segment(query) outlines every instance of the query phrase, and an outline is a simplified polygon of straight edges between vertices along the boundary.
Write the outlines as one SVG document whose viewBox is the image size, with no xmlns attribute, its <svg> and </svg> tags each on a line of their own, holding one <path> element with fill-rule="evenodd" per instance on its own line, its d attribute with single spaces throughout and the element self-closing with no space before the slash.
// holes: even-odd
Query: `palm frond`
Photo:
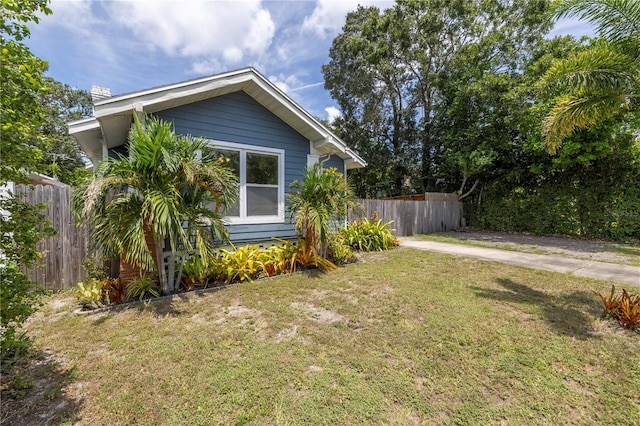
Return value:
<svg viewBox="0 0 640 426">
<path fill-rule="evenodd" d="M 639 64 L 627 55 L 616 52 L 607 47 L 594 47 L 553 64 L 545 74 L 538 84 L 537 89 L 544 93 L 553 95 L 567 91 L 585 90 L 596 91 L 621 90 L 638 90 L 640 75 L 638 68 Z"/>
<path fill-rule="evenodd" d="M 613 43 L 617 43 L 628 38 L 640 38 L 640 3 L 636 0 L 564 0 L 557 3 L 554 8 L 554 15 L 556 19 L 571 17 L 577 17 L 583 20 L 586 20 L 593 24 L 600 35 Z"/>
<path fill-rule="evenodd" d="M 566 95 L 557 100 L 550 113 L 543 121 L 543 134 L 548 153 L 555 154 L 564 139 L 580 129 L 586 128 L 609 118 L 630 106 L 630 99 L 626 93 L 618 91 L 604 93 L 600 92 L 587 95 L 581 92 L 576 95 Z"/>
</svg>

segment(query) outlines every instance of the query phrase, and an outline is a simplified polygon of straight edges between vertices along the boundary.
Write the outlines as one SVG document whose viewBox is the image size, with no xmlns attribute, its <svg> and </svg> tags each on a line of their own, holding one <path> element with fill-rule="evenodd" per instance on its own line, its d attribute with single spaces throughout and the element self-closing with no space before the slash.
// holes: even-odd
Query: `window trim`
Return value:
<svg viewBox="0 0 640 426">
<path fill-rule="evenodd" d="M 285 223 L 285 150 L 267 147 L 208 139 L 206 140 L 214 149 L 239 151 L 240 162 L 239 197 L 239 210 L 240 216 L 226 216 L 223 218 L 226 224 L 232 225 L 241 224 L 256 224 L 279 223 Z M 278 215 L 251 216 L 247 216 L 247 184 L 246 179 L 247 153 L 274 155 L 278 157 Z M 257 187 L 262 184 L 249 184 L 249 186 Z M 265 185 L 263 186 L 272 187 L 276 185 Z"/>
</svg>

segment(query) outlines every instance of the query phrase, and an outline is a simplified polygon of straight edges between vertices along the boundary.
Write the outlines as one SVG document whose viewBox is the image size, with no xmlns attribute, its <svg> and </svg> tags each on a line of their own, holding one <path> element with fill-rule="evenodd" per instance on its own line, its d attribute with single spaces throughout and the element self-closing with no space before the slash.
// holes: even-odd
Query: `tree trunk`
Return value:
<svg viewBox="0 0 640 426">
<path fill-rule="evenodd" d="M 132 264 L 126 261 L 123 256 L 120 256 L 120 272 L 119 276 L 125 284 L 142 276 L 143 275 L 156 279 L 161 276 L 165 276 L 164 272 L 160 275 L 154 276 L 153 272 L 141 269 L 139 265 Z M 143 225 L 143 229 L 145 241 L 158 270 L 158 272 L 162 272 L 158 264 L 157 251 L 152 228 L 150 223 L 145 220 Z M 162 279 L 159 280 L 162 284 Z"/>
</svg>

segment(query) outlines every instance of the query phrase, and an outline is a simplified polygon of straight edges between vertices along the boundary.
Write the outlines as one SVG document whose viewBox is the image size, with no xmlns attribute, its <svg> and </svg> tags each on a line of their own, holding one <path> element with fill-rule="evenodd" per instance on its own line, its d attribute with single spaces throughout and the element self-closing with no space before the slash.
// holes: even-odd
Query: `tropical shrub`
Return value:
<svg viewBox="0 0 640 426">
<path fill-rule="evenodd" d="M 208 280 L 213 275 L 211 266 L 211 262 L 208 262 L 199 255 L 194 255 L 184 262 L 183 269 L 184 267 L 184 286 L 187 291 L 191 290 L 196 286 L 206 287 Z"/>
<path fill-rule="evenodd" d="M 597 292 L 593 292 L 601 299 L 603 306 L 602 317 L 616 320 L 623 328 L 634 330 L 640 327 L 640 294 L 630 295 L 624 288 L 621 295 L 615 295 L 615 286 L 613 285 L 609 295 L 605 296 Z"/>
<path fill-rule="evenodd" d="M 109 303 L 115 304 L 119 304 L 123 303 L 127 301 L 126 288 L 125 282 L 120 278 L 115 279 L 107 279 L 104 283 L 104 292 Z"/>
<path fill-rule="evenodd" d="M 281 240 L 276 238 L 276 240 L 283 244 L 271 246 L 261 252 L 259 259 L 262 269 L 267 276 L 272 276 L 289 273 L 292 273 L 296 271 L 298 247 L 288 240 Z"/>
<path fill-rule="evenodd" d="M 348 244 L 342 234 L 341 232 L 336 234 L 332 235 L 329 243 L 329 248 L 328 257 L 331 261 L 337 265 L 342 265 L 354 262 L 355 260 L 355 253 L 351 246 Z"/>
<path fill-rule="evenodd" d="M 381 219 L 378 219 L 375 213 L 371 220 L 367 219 L 358 220 L 348 224 L 346 228 L 342 229 L 340 232 L 346 244 L 355 249 L 362 251 L 377 251 L 388 250 L 399 244 L 398 240 L 392 233 L 389 227 L 392 221 L 384 223 Z"/>
<path fill-rule="evenodd" d="M 233 247 L 234 250 L 229 250 L 221 249 L 217 260 L 222 266 L 223 278 L 226 282 L 245 281 L 251 281 L 256 278 L 262 271 L 261 263 L 259 259 L 261 252 L 259 245 L 248 245 L 238 248 Z"/>
<path fill-rule="evenodd" d="M 331 223 L 345 219 L 349 210 L 354 210 L 359 207 L 352 189 L 343 175 L 334 168 L 324 169 L 322 163 L 317 163 L 306 169 L 302 181 L 294 181 L 289 187 L 293 190 L 288 195 L 290 218 L 299 236 L 304 240 L 303 255 L 306 260 L 318 255 L 326 257 L 331 233 Z"/>
<path fill-rule="evenodd" d="M 220 162 L 210 151 L 210 144 L 206 140 L 176 135 L 170 123 L 151 117 L 141 123 L 134 114 L 134 125 L 128 137 L 128 156 L 104 159 L 97 167 L 92 179 L 83 187 L 74 192 L 73 205 L 76 216 L 88 224 L 94 241 L 105 253 L 119 255 L 121 259 L 121 275 L 125 280 L 136 277 L 142 271 L 154 271 L 165 292 L 173 292 L 176 288 L 169 288 L 162 266 L 162 242 L 168 240 L 172 253 L 182 250 L 207 256 L 212 255 L 214 244 L 212 236 L 224 237 L 225 232 L 222 214 L 235 200 L 238 188 L 237 179 L 232 171 Z"/>
<path fill-rule="evenodd" d="M 85 282 L 79 282 L 74 293 L 79 302 L 84 309 L 94 309 L 104 306 L 104 281 L 94 278 L 90 278 Z"/>
<path fill-rule="evenodd" d="M 160 296 L 160 288 L 152 278 L 148 276 L 143 275 L 126 283 L 126 298 L 131 300 L 135 299 L 142 300 L 147 298 L 158 297 Z"/>
</svg>

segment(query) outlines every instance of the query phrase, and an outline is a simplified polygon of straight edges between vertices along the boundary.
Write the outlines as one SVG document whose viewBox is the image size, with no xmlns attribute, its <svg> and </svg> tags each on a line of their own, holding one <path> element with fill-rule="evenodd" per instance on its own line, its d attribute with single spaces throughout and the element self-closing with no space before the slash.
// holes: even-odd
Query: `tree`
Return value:
<svg viewBox="0 0 640 426">
<path fill-rule="evenodd" d="M 367 193 L 382 192 L 389 195 L 435 189 L 442 163 L 442 154 L 452 146 L 478 146 L 477 158 L 481 159 L 473 168 L 454 160 L 459 183 L 476 180 L 470 173 L 486 169 L 491 163 L 489 144 L 476 130 L 484 127 L 501 100 L 495 96 L 478 97 L 470 92 L 486 86 L 483 95 L 489 95 L 497 80 L 505 81 L 516 73 L 529 49 L 541 39 L 550 24 L 544 17 L 547 1 L 487 1 L 401 0 L 393 7 L 381 13 L 377 8 L 359 8 L 348 15 L 343 32 L 334 39 L 330 52 L 331 61 L 323 67 L 325 86 L 339 103 L 343 113 L 340 132 L 347 143 L 361 152 L 370 166 L 358 174 L 373 185 L 377 177 L 389 185 L 382 189 L 363 188 Z M 445 96 L 455 102 L 464 97 L 473 101 L 477 107 L 472 110 L 442 104 Z M 456 123 L 450 123 L 444 111 L 459 113 Z M 457 131 L 460 138 L 453 142 L 451 131 Z"/>
<path fill-rule="evenodd" d="M 210 256 L 213 245 L 212 234 L 222 238 L 225 232 L 221 214 L 233 204 L 238 186 L 234 173 L 220 162 L 205 140 L 176 135 L 171 128 L 171 124 L 149 116 L 142 124 L 134 115 L 134 126 L 129 135 L 127 157 L 107 158 L 100 163 L 88 185 L 74 193 L 74 209 L 77 216 L 88 222 L 97 246 L 110 254 L 119 255 L 121 259 L 121 278 L 132 279 L 139 270 L 145 273 L 154 271 L 165 293 L 176 290 L 168 287 L 163 265 L 163 246 L 167 239 L 172 253 L 185 252 L 190 255 L 197 251 L 205 259 Z"/>
<path fill-rule="evenodd" d="M 307 247 L 311 247 L 322 256 L 326 257 L 331 231 L 331 224 L 344 219 L 350 209 L 355 209 L 358 205 L 354 194 L 343 175 L 334 168 L 324 169 L 322 163 L 317 163 L 306 169 L 302 181 L 293 181 L 290 186 L 293 191 L 288 194 L 288 201 L 291 221 L 294 225 L 298 234 L 304 238 Z"/>
<path fill-rule="evenodd" d="M 47 138 L 45 142 L 41 143 L 38 147 L 42 152 L 42 156 L 39 160 L 39 169 L 63 182 L 73 186 L 90 174 L 85 167 L 84 157 L 76 139 L 68 135 L 68 129 L 67 122 L 92 116 L 92 104 L 91 95 L 86 91 L 73 88 L 46 76 L 44 80 L 47 90 L 40 98 L 45 116 L 44 122 L 40 127 L 39 132 Z"/>
<path fill-rule="evenodd" d="M 2 18 L 0 26 L 0 49 L 2 57 L 0 75 L 0 187 L 6 187 L 8 182 L 28 183 L 28 173 L 34 171 L 41 154 L 36 144 L 44 139 L 38 132 L 38 128 L 45 121 L 39 98 L 45 91 L 43 75 L 47 67 L 46 62 L 34 56 L 23 42 L 30 34 L 27 23 L 39 21 L 38 13 L 51 14 L 46 0 L 2 0 L 0 11 Z M 31 283 L 22 271 L 21 267 L 31 267 L 41 255 L 35 246 L 38 241 L 54 231 L 47 225 L 42 223 L 41 206 L 31 206 L 10 192 L 7 197 L 0 196 L 0 260 L 0 344 L 3 360 L 21 346 L 24 340 L 19 332 L 20 326 L 35 311 L 40 291 L 36 283 Z"/>
<path fill-rule="evenodd" d="M 640 92 L 640 3 L 635 0 L 563 0 L 558 3 L 555 10 L 555 18 L 577 16 L 594 24 L 602 40 L 596 42 L 589 49 L 558 62 L 548 70 L 539 83 L 540 90 L 548 94 L 557 96 L 549 115 L 543 120 L 543 130 L 547 148 L 550 153 L 556 153 L 563 140 L 577 131 L 586 128 L 627 111 L 638 111 Z"/>
</svg>

